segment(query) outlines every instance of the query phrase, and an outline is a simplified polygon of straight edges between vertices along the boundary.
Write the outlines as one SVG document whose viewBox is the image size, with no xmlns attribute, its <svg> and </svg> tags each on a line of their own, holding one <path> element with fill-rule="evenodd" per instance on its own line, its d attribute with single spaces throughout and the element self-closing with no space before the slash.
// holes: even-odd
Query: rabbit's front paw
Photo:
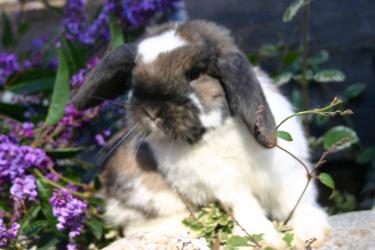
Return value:
<svg viewBox="0 0 375 250">
<path fill-rule="evenodd" d="M 302 214 L 300 213 L 293 219 L 292 224 L 294 229 L 294 233 L 296 241 L 296 245 L 298 249 L 305 249 L 305 246 L 308 245 L 315 248 L 321 246 L 325 239 L 329 235 L 330 227 L 328 223 L 327 217 L 325 213 L 319 209 L 317 209 L 311 213 Z"/>
</svg>

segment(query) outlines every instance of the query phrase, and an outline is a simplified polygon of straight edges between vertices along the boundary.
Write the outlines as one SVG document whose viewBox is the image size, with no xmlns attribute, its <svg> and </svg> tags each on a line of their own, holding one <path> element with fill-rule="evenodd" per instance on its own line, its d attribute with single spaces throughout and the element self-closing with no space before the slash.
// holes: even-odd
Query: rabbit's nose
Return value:
<svg viewBox="0 0 375 250">
<path fill-rule="evenodd" d="M 142 107 L 144 112 L 151 120 L 155 121 L 161 114 L 161 108 L 159 107 Z"/>
</svg>

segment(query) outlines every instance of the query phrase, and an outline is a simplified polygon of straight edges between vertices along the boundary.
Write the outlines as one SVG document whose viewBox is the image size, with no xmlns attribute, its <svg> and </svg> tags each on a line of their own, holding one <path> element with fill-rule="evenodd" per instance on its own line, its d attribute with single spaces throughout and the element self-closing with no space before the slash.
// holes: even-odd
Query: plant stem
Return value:
<svg viewBox="0 0 375 250">
<path fill-rule="evenodd" d="M 233 221 L 237 226 L 241 228 L 241 230 L 245 233 L 247 237 L 257 248 L 261 248 L 261 246 L 253 236 L 246 231 L 246 230 L 238 221 L 234 216 L 231 211 L 227 208 L 225 204 L 219 200 L 218 201 L 219 205 L 222 209 Z"/>
<path fill-rule="evenodd" d="M 290 220 L 294 214 L 297 208 L 306 192 L 309 185 L 310 185 L 312 178 L 312 176 L 310 175 L 308 175 L 308 178 L 304 188 L 297 201 L 295 205 L 291 211 L 288 216 L 283 223 L 283 225 L 286 225 Z"/>
<path fill-rule="evenodd" d="M 33 172 L 34 174 L 40 178 L 46 183 L 56 188 L 61 189 L 65 189 L 70 193 L 73 195 L 77 196 L 81 198 L 86 199 L 90 197 L 91 195 L 87 193 L 76 192 L 76 191 L 70 189 L 63 186 L 58 183 L 52 181 L 45 177 L 38 169 L 34 169 Z"/>
<path fill-rule="evenodd" d="M 308 166 L 301 160 L 292 153 L 286 149 L 277 144 L 276 143 L 276 147 L 280 149 L 289 155 L 301 164 L 304 168 L 306 172 L 308 179 L 310 176 L 310 172 Z"/>
<path fill-rule="evenodd" d="M 308 64 L 308 45 L 309 23 L 309 4 L 308 0 L 304 0 L 303 15 L 303 41 L 302 48 L 303 52 L 302 65 L 302 79 L 301 83 L 303 96 L 303 109 L 307 111 L 309 104 L 309 96 L 308 87 L 309 83 L 307 78 Z M 303 121 L 306 132 L 306 134 L 309 134 L 309 129 L 308 118 L 304 118 Z"/>
</svg>

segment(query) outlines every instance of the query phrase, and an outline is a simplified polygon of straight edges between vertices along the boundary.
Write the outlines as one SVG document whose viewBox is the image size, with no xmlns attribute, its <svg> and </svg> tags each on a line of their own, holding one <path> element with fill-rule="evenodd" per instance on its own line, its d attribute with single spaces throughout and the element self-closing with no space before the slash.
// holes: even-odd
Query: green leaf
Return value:
<svg viewBox="0 0 375 250">
<path fill-rule="evenodd" d="M 75 156 L 79 153 L 85 148 L 81 147 L 74 147 L 72 148 L 67 148 L 51 149 L 47 149 L 46 151 L 47 155 L 54 159 L 64 159 L 71 158 Z"/>
<path fill-rule="evenodd" d="M 19 121 L 23 121 L 24 119 L 24 113 L 27 109 L 25 107 L 15 104 L 4 103 L 0 102 L 0 114 L 4 115 Z"/>
<path fill-rule="evenodd" d="M 292 244 L 294 237 L 293 233 L 291 233 L 287 232 L 287 234 L 286 232 L 283 238 L 284 242 L 286 243 L 288 247 L 292 247 Z"/>
<path fill-rule="evenodd" d="M 103 232 L 103 222 L 98 220 L 93 219 L 86 221 L 87 226 L 91 229 L 91 231 L 97 240 L 100 240 L 102 238 Z"/>
<path fill-rule="evenodd" d="M 28 237 L 32 237 L 38 234 L 38 233 L 49 225 L 49 222 L 46 220 L 39 220 L 35 221 L 27 227 L 25 227 L 24 232 Z"/>
<path fill-rule="evenodd" d="M 374 147 L 370 147 L 361 151 L 357 156 L 357 162 L 361 164 L 367 164 L 371 162 L 375 157 L 375 149 Z"/>
<path fill-rule="evenodd" d="M 249 241 L 247 237 L 243 236 L 233 236 L 227 239 L 227 245 L 232 248 L 242 247 L 249 246 Z"/>
<path fill-rule="evenodd" d="M 302 105 L 303 107 L 302 100 L 302 96 L 301 91 L 300 91 L 297 89 L 293 89 L 291 96 L 291 99 L 294 107 L 298 110 L 302 110 Z"/>
<path fill-rule="evenodd" d="M 38 194 L 41 201 L 42 208 L 42 212 L 43 214 L 47 219 L 51 225 L 55 225 L 56 224 L 56 220 L 52 212 L 52 208 L 49 203 L 49 200 L 52 194 L 52 190 L 49 187 L 39 180 L 37 180 L 37 182 Z"/>
<path fill-rule="evenodd" d="M 69 68 L 67 60 L 65 54 L 61 48 L 58 51 L 59 65 L 56 78 L 53 92 L 51 102 L 48 113 L 45 123 L 48 125 L 53 125 L 59 122 L 63 116 L 66 103 L 68 102 L 69 96 Z"/>
<path fill-rule="evenodd" d="M 30 23 L 26 22 L 22 22 L 18 27 L 17 29 L 18 33 L 18 34 L 22 35 L 26 33 L 30 28 Z"/>
<path fill-rule="evenodd" d="M 56 236 L 54 233 L 45 233 L 38 243 L 39 243 L 37 249 L 38 250 L 49 250 L 56 249 L 56 247 L 55 247 L 59 242 L 60 241 Z"/>
<path fill-rule="evenodd" d="M 294 0 L 288 7 L 284 13 L 283 17 L 283 21 L 286 22 L 287 22 L 291 21 L 298 12 L 304 5 L 304 0 Z"/>
<path fill-rule="evenodd" d="M 336 126 L 327 131 L 324 136 L 323 144 L 325 149 L 328 150 L 334 148 L 338 149 L 336 150 L 341 150 L 349 147 L 353 144 L 354 144 L 358 142 L 358 137 L 355 131 L 348 127 L 342 126 Z"/>
<path fill-rule="evenodd" d="M 123 44 L 124 44 L 124 38 L 121 26 L 117 20 L 114 15 L 110 15 L 110 19 L 109 24 L 111 35 L 111 48 L 114 49 L 118 47 Z"/>
<path fill-rule="evenodd" d="M 276 45 L 272 44 L 266 44 L 262 46 L 259 51 L 260 55 L 264 57 L 275 57 L 278 53 L 278 47 Z"/>
<path fill-rule="evenodd" d="M 282 58 L 282 62 L 283 60 L 284 65 L 288 66 L 296 62 L 299 57 L 299 53 L 297 51 L 293 50 L 286 53 Z"/>
<path fill-rule="evenodd" d="M 357 84 L 353 84 L 347 87 L 344 92 L 344 96 L 347 100 L 354 99 L 358 97 L 363 94 L 366 89 L 366 84 L 362 83 L 355 83 Z"/>
<path fill-rule="evenodd" d="M 2 20 L 3 24 L 2 31 L 2 43 L 4 47 L 8 48 L 14 45 L 15 45 L 15 41 L 13 32 L 12 27 L 11 21 L 9 17 L 6 12 L 3 11 L 2 14 Z"/>
<path fill-rule="evenodd" d="M 15 84 L 14 84 L 6 89 L 16 94 L 22 94 L 27 95 L 39 92 L 46 91 L 51 91 L 53 88 L 55 78 L 53 77 L 49 77 L 45 78 L 41 78 L 41 79 L 22 82 Z"/>
<path fill-rule="evenodd" d="M 273 83 L 277 86 L 279 87 L 287 83 L 289 83 L 293 76 L 293 74 L 289 72 L 284 72 L 278 75 L 273 78 Z"/>
<path fill-rule="evenodd" d="M 292 137 L 288 132 L 279 130 L 277 132 L 278 137 L 283 139 L 287 141 L 293 141 L 293 138 Z"/>
<path fill-rule="evenodd" d="M 246 55 L 251 64 L 254 66 L 260 65 L 260 60 L 257 55 L 251 53 L 247 53 Z"/>
<path fill-rule="evenodd" d="M 322 50 L 317 53 L 309 58 L 308 60 L 308 64 L 310 64 L 312 66 L 316 67 L 323 63 L 328 61 L 330 57 L 328 52 L 326 50 Z"/>
<path fill-rule="evenodd" d="M 33 206 L 22 219 L 20 222 L 21 226 L 20 231 L 21 231 L 23 235 L 26 232 L 23 230 L 27 230 L 27 229 L 35 218 L 38 216 L 40 211 L 41 211 L 41 206 L 39 205 L 35 205 L 37 206 Z"/>
<path fill-rule="evenodd" d="M 323 172 L 319 174 L 318 179 L 319 179 L 321 183 L 330 188 L 333 190 L 335 189 L 335 183 L 333 179 L 329 174 Z"/>
<path fill-rule="evenodd" d="M 328 82 L 341 82 L 345 80 L 345 78 L 346 78 L 344 73 L 338 70 L 323 70 L 321 71 L 320 71 L 314 75 L 314 81 L 319 82 L 325 83 Z"/>
</svg>

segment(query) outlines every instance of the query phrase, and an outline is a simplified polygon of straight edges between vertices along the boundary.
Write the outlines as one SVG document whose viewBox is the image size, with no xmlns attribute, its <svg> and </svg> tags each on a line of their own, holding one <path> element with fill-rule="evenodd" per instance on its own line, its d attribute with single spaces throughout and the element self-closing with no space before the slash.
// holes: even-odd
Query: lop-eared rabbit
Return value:
<svg viewBox="0 0 375 250">
<path fill-rule="evenodd" d="M 284 221 L 295 205 L 306 183 L 305 169 L 294 159 L 274 146 L 276 141 L 273 131 L 277 123 L 293 113 L 293 107 L 271 82 L 269 77 L 259 69 L 254 69 L 234 42 L 228 30 L 211 22 L 198 20 L 181 23 L 169 23 L 148 29 L 145 35 L 136 42 L 123 45 L 108 53 L 90 74 L 85 84 L 73 98 L 74 105 L 81 109 L 98 105 L 98 97 L 112 99 L 124 93 L 128 93 L 128 99 L 124 104 L 126 111 L 126 128 L 112 141 L 116 149 L 107 160 L 101 175 L 103 187 L 102 193 L 107 202 L 106 217 L 111 224 L 124 227 L 127 233 L 150 231 L 169 234 L 178 234 L 186 230 L 180 221 L 189 215 L 180 196 L 197 208 L 218 200 L 230 207 L 235 217 L 249 233 L 263 233 L 265 243 L 277 249 L 283 248 L 284 243 L 271 220 Z M 317 244 L 323 240 L 328 230 L 327 215 L 316 202 L 317 188 L 311 184 L 290 221 L 298 246 L 302 248 L 304 241 L 315 237 Z M 291 119 L 280 128 L 293 134 L 294 142 L 279 140 L 278 144 L 290 151 L 305 163 L 310 166 L 308 145 L 299 119 Z M 235 233 L 244 234 L 239 228 L 235 228 Z"/>
</svg>

